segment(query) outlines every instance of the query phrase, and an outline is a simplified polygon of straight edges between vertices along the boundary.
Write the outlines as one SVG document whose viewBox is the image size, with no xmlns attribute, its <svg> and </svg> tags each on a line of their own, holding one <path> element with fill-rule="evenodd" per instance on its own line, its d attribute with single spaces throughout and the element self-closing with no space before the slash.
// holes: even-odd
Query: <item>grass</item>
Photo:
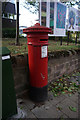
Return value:
<svg viewBox="0 0 80 120">
<path fill-rule="evenodd" d="M 80 48 L 80 45 L 79 44 L 75 45 L 75 43 L 69 43 L 69 44 L 68 46 L 66 42 L 63 42 L 61 47 L 60 42 L 61 41 L 51 41 L 50 39 L 49 43 L 50 45 L 48 47 L 48 51 L 60 51 L 65 50 L 78 49 Z"/>
<path fill-rule="evenodd" d="M 27 42 L 26 38 L 21 38 L 19 39 L 20 45 L 19 46 L 15 45 L 15 39 L 13 38 L 5 38 L 7 39 L 3 39 L 2 42 L 2 46 L 6 47 L 11 51 L 11 55 L 17 55 L 24 54 L 28 52 Z"/>
<path fill-rule="evenodd" d="M 18 55 L 28 53 L 27 40 L 26 38 L 19 38 L 20 44 L 21 45 L 17 46 L 15 44 L 15 38 L 3 38 L 2 42 L 2 46 L 6 47 L 11 51 L 11 55 Z M 60 41 L 56 41 L 50 40 L 49 41 L 48 51 L 58 51 L 67 50 L 76 49 L 80 48 L 80 44 L 75 45 L 75 43 L 69 43 L 69 44 L 68 46 L 66 42 L 61 43 L 64 45 L 60 46 Z"/>
</svg>

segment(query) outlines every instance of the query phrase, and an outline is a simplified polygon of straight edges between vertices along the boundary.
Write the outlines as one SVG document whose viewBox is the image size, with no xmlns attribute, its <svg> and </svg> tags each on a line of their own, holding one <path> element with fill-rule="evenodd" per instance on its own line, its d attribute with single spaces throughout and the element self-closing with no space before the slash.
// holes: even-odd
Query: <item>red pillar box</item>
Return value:
<svg viewBox="0 0 80 120">
<path fill-rule="evenodd" d="M 27 41 L 28 47 L 28 52 L 29 66 L 29 70 L 30 86 L 30 96 L 32 100 L 40 102 L 46 100 L 48 95 L 47 89 L 48 81 L 48 33 L 49 33 L 53 32 L 50 30 L 52 29 L 42 26 L 41 27 L 39 23 L 36 23 L 35 26 L 27 28 L 28 29 L 23 29 L 23 32 L 27 34 L 27 38 L 28 42 Z"/>
</svg>

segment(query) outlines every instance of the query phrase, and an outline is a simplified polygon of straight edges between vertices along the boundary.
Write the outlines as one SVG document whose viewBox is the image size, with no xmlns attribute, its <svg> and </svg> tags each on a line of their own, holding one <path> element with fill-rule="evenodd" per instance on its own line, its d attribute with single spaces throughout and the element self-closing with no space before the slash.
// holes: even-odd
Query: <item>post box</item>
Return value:
<svg viewBox="0 0 80 120">
<path fill-rule="evenodd" d="M 28 53 L 29 67 L 29 71 L 30 87 L 30 96 L 32 100 L 36 101 L 41 102 L 47 99 L 48 93 L 47 89 L 48 81 L 48 33 L 49 33 L 53 32 L 51 30 L 51 28 L 46 27 L 42 26 L 41 27 L 39 23 L 37 23 L 32 27 L 28 27 L 30 28 L 23 29 L 23 32 L 27 34 L 27 39 L 28 49 Z"/>
</svg>

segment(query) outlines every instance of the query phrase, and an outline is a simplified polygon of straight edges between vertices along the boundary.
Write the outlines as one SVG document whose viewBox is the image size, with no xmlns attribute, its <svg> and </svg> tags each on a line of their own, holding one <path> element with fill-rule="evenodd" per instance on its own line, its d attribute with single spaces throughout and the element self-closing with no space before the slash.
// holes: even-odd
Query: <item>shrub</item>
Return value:
<svg viewBox="0 0 80 120">
<path fill-rule="evenodd" d="M 14 28 L 3 28 L 2 31 L 2 37 L 5 38 L 15 38 L 16 36 L 16 29 Z"/>
</svg>

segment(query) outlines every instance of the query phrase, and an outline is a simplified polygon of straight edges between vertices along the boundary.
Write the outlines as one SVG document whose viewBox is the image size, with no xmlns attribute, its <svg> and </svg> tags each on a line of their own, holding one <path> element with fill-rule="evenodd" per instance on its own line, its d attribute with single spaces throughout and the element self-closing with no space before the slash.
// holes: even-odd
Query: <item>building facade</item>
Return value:
<svg viewBox="0 0 80 120">
<path fill-rule="evenodd" d="M 15 4 L 10 2 L 2 2 L 2 28 L 16 28 L 16 15 Z"/>
</svg>

